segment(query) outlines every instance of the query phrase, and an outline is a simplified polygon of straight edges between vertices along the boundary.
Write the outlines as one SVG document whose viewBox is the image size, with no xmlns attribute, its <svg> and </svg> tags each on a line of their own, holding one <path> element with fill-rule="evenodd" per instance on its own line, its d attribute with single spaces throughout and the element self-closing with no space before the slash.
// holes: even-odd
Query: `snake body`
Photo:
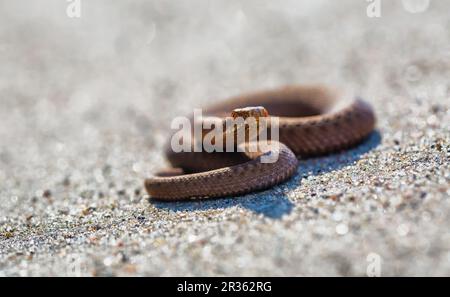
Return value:
<svg viewBox="0 0 450 297">
<path fill-rule="evenodd" d="M 273 163 L 262 163 L 261 158 L 266 152 L 261 154 L 216 152 L 186 152 L 176 153 L 168 146 L 166 155 L 173 168 L 145 180 L 145 187 L 152 198 L 163 200 L 176 200 L 194 198 L 211 198 L 244 194 L 269 188 L 286 180 L 294 174 L 298 165 L 298 157 L 303 158 L 327 154 L 348 148 L 364 140 L 374 129 L 376 120 L 373 110 L 369 104 L 333 89 L 321 86 L 287 86 L 282 88 L 241 95 L 209 107 L 203 111 L 206 116 L 224 117 L 236 109 L 251 106 L 263 106 L 269 111 L 270 115 L 279 117 L 279 131 L 278 160 Z"/>
</svg>

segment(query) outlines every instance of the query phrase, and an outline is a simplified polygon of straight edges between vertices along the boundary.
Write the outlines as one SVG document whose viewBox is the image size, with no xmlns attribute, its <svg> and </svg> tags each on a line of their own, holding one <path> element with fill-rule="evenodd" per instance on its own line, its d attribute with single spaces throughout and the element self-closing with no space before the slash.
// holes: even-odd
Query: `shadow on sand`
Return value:
<svg viewBox="0 0 450 297">
<path fill-rule="evenodd" d="M 377 147 L 381 142 L 381 135 L 378 131 L 374 131 L 363 143 L 352 149 L 344 151 L 340 153 L 313 159 L 320 160 L 321 166 L 316 166 L 317 162 L 308 162 L 308 160 L 300 161 L 300 165 L 294 178 L 283 184 L 283 190 L 279 185 L 265 191 L 238 197 L 229 197 L 217 199 L 170 202 L 155 201 L 151 199 L 148 200 L 157 208 L 174 211 L 202 211 L 227 208 L 236 206 L 245 208 L 254 212 L 273 219 L 280 219 L 284 215 L 289 214 L 292 210 L 294 206 L 286 194 L 298 186 L 298 182 L 301 177 L 309 174 L 318 175 L 332 171 L 335 171 L 347 166 L 352 165 L 360 159 L 362 155 Z"/>
</svg>

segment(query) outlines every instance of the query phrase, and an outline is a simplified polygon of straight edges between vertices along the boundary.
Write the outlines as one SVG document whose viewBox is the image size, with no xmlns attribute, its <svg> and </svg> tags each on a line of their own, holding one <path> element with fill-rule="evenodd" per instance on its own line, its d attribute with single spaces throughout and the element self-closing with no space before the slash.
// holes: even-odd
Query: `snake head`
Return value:
<svg viewBox="0 0 450 297">
<path fill-rule="evenodd" d="M 231 114 L 231 115 L 234 119 L 240 117 L 244 118 L 242 119 L 246 119 L 249 117 L 254 117 L 258 122 L 260 117 L 268 117 L 269 115 L 268 111 L 263 107 L 261 106 L 257 106 L 255 107 L 249 107 L 234 109 Z"/>
<path fill-rule="evenodd" d="M 223 136 L 233 137 L 235 141 L 236 145 L 242 144 L 242 142 L 247 143 L 250 141 L 257 140 L 260 132 L 259 128 L 263 118 L 266 119 L 269 117 L 269 112 L 263 107 L 261 106 L 249 107 L 235 109 L 231 112 L 231 116 L 236 122 L 231 129 L 226 130 Z M 238 139 L 237 135 L 240 130 L 243 134 L 243 138 Z M 246 122 L 239 122 L 238 119 L 242 119 Z"/>
</svg>

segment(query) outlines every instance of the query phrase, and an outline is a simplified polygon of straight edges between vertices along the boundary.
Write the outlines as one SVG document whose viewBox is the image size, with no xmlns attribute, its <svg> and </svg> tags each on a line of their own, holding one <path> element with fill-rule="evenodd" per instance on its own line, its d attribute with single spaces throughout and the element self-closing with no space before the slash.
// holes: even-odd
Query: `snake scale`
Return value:
<svg viewBox="0 0 450 297">
<path fill-rule="evenodd" d="M 165 155 L 173 167 L 172 168 L 145 179 L 145 186 L 150 196 L 155 199 L 169 201 L 196 198 L 210 198 L 239 195 L 269 188 L 286 180 L 295 174 L 298 164 L 298 159 L 328 154 L 349 148 L 361 142 L 374 130 L 376 119 L 373 109 L 369 104 L 358 98 L 328 87 L 317 85 L 295 85 L 269 90 L 240 95 L 211 106 L 202 111 L 208 116 L 225 117 L 234 110 L 251 106 L 263 106 L 271 115 L 279 118 L 279 143 L 277 147 L 278 159 L 275 163 L 264 163 L 260 161 L 263 154 L 250 154 L 246 152 L 211 152 L 174 152 L 168 144 Z"/>
</svg>

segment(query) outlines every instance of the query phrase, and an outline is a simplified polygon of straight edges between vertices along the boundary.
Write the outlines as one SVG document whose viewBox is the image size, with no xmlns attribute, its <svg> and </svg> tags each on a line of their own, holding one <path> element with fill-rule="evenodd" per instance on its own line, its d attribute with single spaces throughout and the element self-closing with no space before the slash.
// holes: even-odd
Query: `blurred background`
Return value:
<svg viewBox="0 0 450 297">
<path fill-rule="evenodd" d="M 450 2 L 446 0 L 380 1 L 379 17 L 373 17 L 376 3 L 359 0 L 212 1 L 208 0 L 178 1 L 128 1 L 82 0 L 78 18 L 74 1 L 46 0 L 36 1 L 0 0 L 0 272 L 5 275 L 68 275 L 67 262 L 86 275 L 226 275 L 230 274 L 287 275 L 366 275 L 366 254 L 373 251 L 383 256 L 385 275 L 450 274 L 450 262 L 448 223 L 449 170 L 448 161 L 450 73 Z M 142 185 L 143 179 L 156 169 L 165 166 L 162 149 L 172 117 L 241 92 L 297 83 L 321 83 L 352 88 L 374 106 L 377 112 L 382 143 L 366 159 L 365 167 L 349 168 L 350 184 L 337 185 L 314 179 L 309 183 L 297 179 L 286 188 L 280 187 L 259 199 L 251 195 L 237 202 L 228 199 L 201 205 L 158 206 L 147 201 Z M 321 195 L 328 196 L 337 191 L 345 198 L 356 197 L 358 206 L 318 206 Z M 396 206 L 405 204 L 408 196 L 430 196 L 431 205 L 398 215 Z M 338 164 L 342 159 L 325 159 L 303 164 L 314 169 L 318 162 Z M 258 248 L 252 244 L 271 232 L 277 236 L 267 238 Z M 376 184 L 358 188 L 357 178 Z M 283 208 L 280 215 L 265 211 L 274 206 Z M 324 177 L 342 180 L 334 171 Z M 400 180 L 388 187 L 386 183 L 395 177 Z M 428 181 L 416 181 L 427 174 L 432 175 Z M 211 234 L 208 238 L 199 239 L 200 234 Z M 213 227 L 202 220 L 217 222 Z M 232 247 L 224 244 L 233 237 Z M 287 196 L 281 203 L 276 196 Z M 281 249 L 271 249 L 276 242 Z"/>
</svg>

